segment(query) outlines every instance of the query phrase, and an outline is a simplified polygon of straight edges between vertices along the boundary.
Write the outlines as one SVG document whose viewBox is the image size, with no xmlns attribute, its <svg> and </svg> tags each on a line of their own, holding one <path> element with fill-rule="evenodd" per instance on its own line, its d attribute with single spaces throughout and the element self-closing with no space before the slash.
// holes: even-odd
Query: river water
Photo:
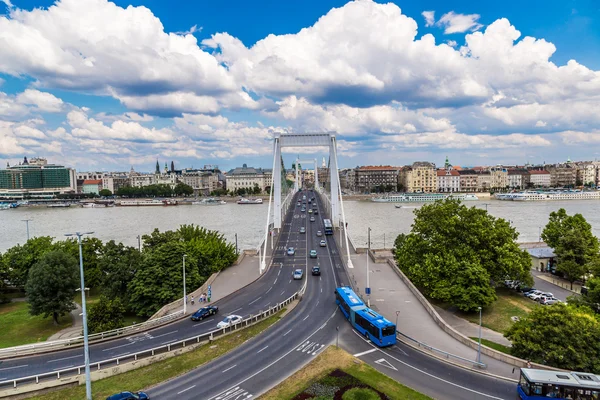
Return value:
<svg viewBox="0 0 600 400">
<path fill-rule="evenodd" d="M 256 248 L 264 236 L 268 204 L 256 205 L 238 205 L 232 202 L 222 206 L 202 206 L 184 205 L 168 207 L 54 208 L 21 207 L 0 212 L 0 252 L 26 241 L 26 223 L 21 220 L 29 219 L 30 237 L 46 235 L 62 239 L 64 234 L 79 231 L 93 231 L 95 236 L 104 241 L 113 240 L 132 246 L 137 246 L 137 235 L 150 234 L 155 227 L 163 231 L 176 229 L 182 224 L 194 224 L 223 233 L 226 239 L 233 243 L 237 232 L 239 249 Z M 394 203 L 376 203 L 368 201 L 344 201 L 344 208 L 349 232 L 357 247 L 366 247 L 368 227 L 371 228 L 371 248 L 391 247 L 398 233 L 409 233 L 414 216 L 413 211 L 422 204 L 397 203 L 404 207 L 396 210 Z M 540 202 L 518 202 L 488 200 L 484 201 L 465 202 L 466 206 L 486 207 L 492 215 L 510 220 L 520 234 L 519 242 L 537 242 L 540 228 L 546 225 L 550 212 L 564 207 L 569 214 L 581 213 L 592 226 L 594 235 L 600 238 L 600 201 L 595 200 Z"/>
</svg>

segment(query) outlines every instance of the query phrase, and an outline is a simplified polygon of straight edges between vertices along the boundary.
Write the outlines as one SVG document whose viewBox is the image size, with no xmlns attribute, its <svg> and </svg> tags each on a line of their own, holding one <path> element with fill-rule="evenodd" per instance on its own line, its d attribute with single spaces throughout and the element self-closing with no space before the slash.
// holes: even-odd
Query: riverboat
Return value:
<svg viewBox="0 0 600 400">
<path fill-rule="evenodd" d="M 477 196 L 473 194 L 451 193 L 406 193 L 404 194 L 384 196 L 371 199 L 371 201 L 376 202 L 428 202 L 447 199 L 449 198 L 464 201 L 473 201 L 478 200 Z"/>
<path fill-rule="evenodd" d="M 207 199 L 203 199 L 200 201 L 196 201 L 192 202 L 192 205 L 211 205 L 209 206 L 218 205 L 225 205 L 226 203 L 225 201 L 218 199 L 213 198 L 209 198 Z"/>
<path fill-rule="evenodd" d="M 543 191 L 527 191 L 511 193 L 500 193 L 493 195 L 497 200 L 514 201 L 543 201 L 566 200 L 589 200 L 600 199 L 600 191 L 564 190 L 553 190 Z"/>
<path fill-rule="evenodd" d="M 51 204 L 47 204 L 47 207 L 50 208 L 66 208 L 71 206 L 71 204 L 69 203 L 55 203 Z"/>
<path fill-rule="evenodd" d="M 238 199 L 237 204 L 245 205 L 252 204 L 263 204 L 263 200 L 261 198 L 253 199 L 252 199 L 243 198 L 239 200 Z"/>
<path fill-rule="evenodd" d="M 154 199 L 150 200 L 123 200 L 118 203 L 119 206 L 169 206 L 178 205 L 177 200 L 171 200 L 167 199 L 163 200 Z"/>
<path fill-rule="evenodd" d="M 82 207 L 85 208 L 102 208 L 113 207 L 114 205 L 114 203 L 82 203 Z"/>
</svg>

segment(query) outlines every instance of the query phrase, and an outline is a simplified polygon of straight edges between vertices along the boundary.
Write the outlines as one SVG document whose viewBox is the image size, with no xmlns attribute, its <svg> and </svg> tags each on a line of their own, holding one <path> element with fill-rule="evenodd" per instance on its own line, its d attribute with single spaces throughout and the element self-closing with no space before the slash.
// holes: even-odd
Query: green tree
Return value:
<svg viewBox="0 0 600 400">
<path fill-rule="evenodd" d="M 41 258 L 29 271 L 29 276 L 25 287 L 29 303 L 31 315 L 38 315 L 42 314 L 44 318 L 52 315 L 55 325 L 58 325 L 58 317 L 68 313 L 75 308 L 73 298 L 75 291 L 79 285 L 79 273 L 77 260 L 72 256 L 64 251 L 56 250 L 44 254 Z"/>
<path fill-rule="evenodd" d="M 518 321 L 506 332 L 505 336 L 512 341 L 511 354 L 515 356 L 551 366 L 570 370 L 600 373 L 600 324 L 593 314 L 590 309 L 561 305 L 534 308 L 527 317 Z"/>
<path fill-rule="evenodd" d="M 104 197 L 108 197 L 112 196 L 112 192 L 110 190 L 106 189 L 103 189 L 99 191 L 99 195 Z"/>
<path fill-rule="evenodd" d="M 255 183 L 253 188 L 252 191 L 253 194 L 257 195 L 261 193 L 261 190 L 258 184 L 256 183 Z"/>
<path fill-rule="evenodd" d="M 0 252 L 0 304 L 6 303 L 11 300 L 7 297 L 7 290 L 9 278 L 9 271 L 4 261 L 4 256 Z"/>
<path fill-rule="evenodd" d="M 449 303 L 464 311 L 474 311 L 479 306 L 488 306 L 496 299 L 494 284 L 507 278 L 516 279 L 528 284 L 532 283 L 530 272 L 530 258 L 527 252 L 520 250 L 516 242 L 519 233 L 505 220 L 493 217 L 485 211 L 474 207 L 468 208 L 455 199 L 449 199 L 424 206 L 414 212 L 415 218 L 410 235 L 399 235 L 395 242 L 396 251 L 395 256 L 398 267 L 429 297 Z"/>
<path fill-rule="evenodd" d="M 119 298 L 122 305 L 128 310 L 130 306 L 130 294 L 128 286 L 135 276 L 140 266 L 142 259 L 142 254 L 134 247 L 125 246 L 121 243 L 117 244 L 112 240 L 104 244 L 99 262 L 99 268 L 102 272 L 102 280 L 100 286 L 102 294 L 111 299 Z"/>
<path fill-rule="evenodd" d="M 8 280 L 13 286 L 20 287 L 24 287 L 27 281 L 31 267 L 37 263 L 45 253 L 53 249 L 53 239 L 48 236 L 30 238 L 24 245 L 17 245 L 8 249 L 3 256 L 3 258 L 8 275 Z"/>
<path fill-rule="evenodd" d="M 89 333 L 94 333 L 103 332 L 123 327 L 125 323 L 124 316 L 125 308 L 118 297 L 113 299 L 111 299 L 106 296 L 102 295 L 97 303 L 91 305 L 88 314 L 88 325 Z"/>
<path fill-rule="evenodd" d="M 175 187 L 174 191 L 175 195 L 180 196 L 187 196 L 191 195 L 195 192 L 194 191 L 192 187 L 184 183 L 180 182 Z"/>
<path fill-rule="evenodd" d="M 82 240 L 82 251 L 84 266 L 84 275 L 86 287 L 95 288 L 101 285 L 103 274 L 99 264 L 99 260 L 103 246 L 102 240 L 94 237 L 84 237 Z M 71 238 L 64 241 L 59 241 L 54 244 L 53 249 L 65 251 L 74 257 L 79 263 L 79 247 L 77 239 Z"/>
</svg>

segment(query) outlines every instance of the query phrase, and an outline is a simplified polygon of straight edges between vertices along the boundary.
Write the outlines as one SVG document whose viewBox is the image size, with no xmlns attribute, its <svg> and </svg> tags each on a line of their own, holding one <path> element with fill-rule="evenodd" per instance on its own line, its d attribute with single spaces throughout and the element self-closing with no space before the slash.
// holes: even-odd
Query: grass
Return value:
<svg viewBox="0 0 600 400">
<path fill-rule="evenodd" d="M 540 305 L 525 297 L 521 293 L 505 288 L 497 288 L 498 300 L 491 305 L 483 310 L 482 315 L 482 325 L 497 332 L 505 333 L 514 322 L 510 318 L 517 315 L 520 318 L 525 318 L 532 309 Z M 459 313 L 457 315 L 475 324 L 479 324 L 479 315 L 477 312 L 473 313 Z"/>
<path fill-rule="evenodd" d="M 55 327 L 52 317 L 44 318 L 41 316 L 31 316 L 29 313 L 29 307 L 27 302 L 15 302 L 0 305 L 0 348 L 3 348 L 45 341 L 53 334 L 63 329 L 71 326 L 72 322 L 69 314 L 59 318 L 59 325 Z"/>
<path fill-rule="evenodd" d="M 511 355 L 511 348 L 507 346 L 482 338 L 481 341 L 482 345 L 484 345 L 491 348 L 506 354 Z M 478 342 L 479 338 L 477 337 L 469 337 L 476 342 Z"/>
<path fill-rule="evenodd" d="M 92 383 L 92 395 L 94 399 L 103 399 L 110 395 L 124 390 L 139 391 L 190 371 L 228 352 L 261 333 L 279 320 L 284 310 L 253 326 L 243 329 L 204 345 L 190 352 L 155 363 L 148 366 L 97 381 Z M 56 400 L 79 399 L 85 398 L 85 385 L 57 391 L 31 398 L 39 400 Z"/>
<path fill-rule="evenodd" d="M 305 367 L 295 373 L 286 380 L 260 397 L 261 400 L 275 400 L 292 399 L 315 383 L 330 378 L 326 376 L 333 371 L 339 369 L 355 378 L 387 395 L 391 400 L 424 400 L 430 398 L 405 386 L 382 374 L 367 364 L 338 348 L 330 346 Z"/>
</svg>

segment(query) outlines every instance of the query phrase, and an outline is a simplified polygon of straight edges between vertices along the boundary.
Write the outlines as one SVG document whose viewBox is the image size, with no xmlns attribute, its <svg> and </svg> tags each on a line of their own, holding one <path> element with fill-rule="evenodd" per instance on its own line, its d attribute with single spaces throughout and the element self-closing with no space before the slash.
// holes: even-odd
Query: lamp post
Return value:
<svg viewBox="0 0 600 400">
<path fill-rule="evenodd" d="M 141 235 L 137 235 L 138 243 L 138 249 L 141 254 Z"/>
<path fill-rule="evenodd" d="M 488 203 L 484 203 L 481 205 L 484 205 L 486 209 L 486 213 L 488 210 L 488 205 L 491 205 Z"/>
<path fill-rule="evenodd" d="M 27 240 L 28 242 L 30 237 L 29 232 L 29 221 L 33 221 L 30 219 L 24 219 L 20 221 L 26 222 L 27 238 Z"/>
<path fill-rule="evenodd" d="M 395 328 L 397 332 L 398 321 L 398 317 L 400 313 L 400 311 L 396 311 L 396 328 Z"/>
<path fill-rule="evenodd" d="M 368 231 L 367 254 L 366 273 L 366 285 L 365 292 L 367 296 L 367 306 L 370 307 L 370 294 L 369 273 L 369 266 L 370 246 L 370 235 L 371 229 L 369 226 Z"/>
<path fill-rule="evenodd" d="M 538 241 L 540 242 L 542 241 L 541 234 L 542 227 L 540 227 L 542 226 L 538 227 Z"/>
<path fill-rule="evenodd" d="M 336 326 L 336 348 L 339 348 L 339 326 Z"/>
<path fill-rule="evenodd" d="M 482 307 L 478 307 L 479 313 L 479 334 L 478 351 L 477 362 L 480 363 L 481 363 L 481 336 L 482 316 Z"/>
<path fill-rule="evenodd" d="M 186 284 L 185 262 L 185 260 L 187 256 L 185 253 L 183 256 L 183 314 L 185 315 L 187 311 L 187 307 Z"/>
<path fill-rule="evenodd" d="M 239 255 L 238 246 L 238 237 L 237 233 L 235 233 L 235 237 L 236 249 L 236 255 Z"/>
<path fill-rule="evenodd" d="M 80 268 L 80 276 L 82 307 L 82 313 L 84 336 L 84 350 L 86 385 L 86 400 L 92 400 L 91 388 L 90 369 L 88 338 L 87 316 L 86 305 L 85 288 L 84 277 L 81 236 L 93 234 L 93 232 L 73 233 L 65 234 L 65 236 L 77 236 L 79 248 Z"/>
</svg>

